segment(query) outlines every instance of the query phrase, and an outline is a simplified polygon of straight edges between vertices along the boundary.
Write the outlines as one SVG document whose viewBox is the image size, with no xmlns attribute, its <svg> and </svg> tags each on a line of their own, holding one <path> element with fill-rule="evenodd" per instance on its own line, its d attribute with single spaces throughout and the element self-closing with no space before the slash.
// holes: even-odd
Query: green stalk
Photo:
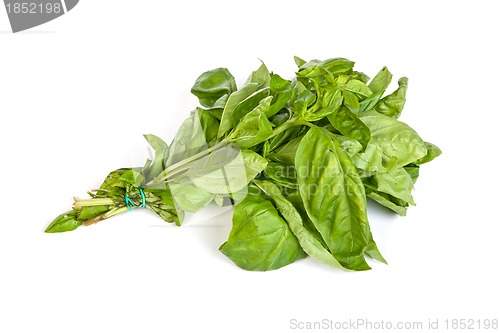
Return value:
<svg viewBox="0 0 500 333">
<path fill-rule="evenodd" d="M 149 187 L 154 185 L 163 183 L 169 179 L 171 179 L 184 171 L 190 168 L 190 164 L 195 161 L 200 159 L 221 148 L 233 140 L 230 134 L 229 136 L 213 146 L 206 149 L 196 154 L 174 164 L 168 167 L 164 170 L 157 176 L 145 185 L 145 187 Z M 273 134 L 269 138 L 276 136 L 281 133 L 290 128 L 297 126 L 305 125 L 311 127 L 313 125 L 300 117 L 294 117 L 274 129 Z"/>
<path fill-rule="evenodd" d="M 126 206 L 123 206 L 119 207 L 115 207 L 106 212 L 95 217 L 90 219 L 85 220 L 82 224 L 85 226 L 91 225 L 103 220 L 127 211 L 128 211 L 128 207 Z"/>
<path fill-rule="evenodd" d="M 82 199 L 76 199 L 75 197 L 73 207 L 74 210 L 80 210 L 84 207 L 93 206 L 107 206 L 114 205 L 114 201 L 110 198 L 102 198 Z"/>
<path fill-rule="evenodd" d="M 305 120 L 302 117 L 298 116 L 292 118 L 288 120 L 284 123 L 274 129 L 273 133 L 268 139 L 276 136 L 288 129 L 297 126 L 305 125 L 310 127 L 314 126 L 311 123 Z"/>
<path fill-rule="evenodd" d="M 144 186 L 147 187 L 165 182 L 176 170 L 177 174 L 184 167 L 190 163 L 195 161 L 208 155 L 212 152 L 222 147 L 228 143 L 224 140 L 211 147 L 208 147 L 207 149 L 176 163 L 168 167 L 164 170 L 156 177 Z"/>
</svg>

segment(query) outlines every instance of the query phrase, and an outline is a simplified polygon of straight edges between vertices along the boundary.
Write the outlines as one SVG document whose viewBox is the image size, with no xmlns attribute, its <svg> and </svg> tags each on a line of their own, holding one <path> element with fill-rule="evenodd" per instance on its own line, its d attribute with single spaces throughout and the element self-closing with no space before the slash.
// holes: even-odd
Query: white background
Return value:
<svg viewBox="0 0 500 333">
<path fill-rule="evenodd" d="M 0 332 L 205 332 L 292 332 L 291 319 L 303 322 L 324 320 L 423 321 L 438 319 L 442 329 L 447 318 L 500 319 L 498 194 L 498 79 L 500 74 L 498 40 L 500 25 L 494 1 L 246 1 L 82 1 L 67 15 L 23 33 L 12 34 L 5 11 L 0 9 L 0 130 L 2 187 L 0 193 Z M 294 74 L 294 54 L 305 59 L 343 57 L 356 61 L 356 68 L 372 76 L 385 64 L 396 77 L 410 77 L 406 108 L 401 119 L 415 128 L 424 139 L 440 146 L 444 155 L 423 167 L 414 194 L 418 206 L 410 208 L 407 217 L 398 217 L 370 204 L 369 215 L 374 237 L 390 265 L 370 261 L 373 271 L 347 272 L 328 268 L 308 258 L 273 272 L 245 272 L 217 251 L 231 228 L 231 213 L 211 208 L 189 218 L 181 228 L 166 224 L 147 210 L 136 210 L 93 226 L 62 234 L 44 234 L 44 229 L 56 215 L 71 208 L 72 196 L 86 197 L 86 191 L 97 187 L 108 172 L 120 167 L 141 166 L 149 155 L 142 134 L 155 133 L 169 142 L 183 119 L 198 104 L 189 91 L 199 73 L 217 67 L 227 67 L 241 84 L 262 59 L 271 70 L 290 79 Z"/>
</svg>

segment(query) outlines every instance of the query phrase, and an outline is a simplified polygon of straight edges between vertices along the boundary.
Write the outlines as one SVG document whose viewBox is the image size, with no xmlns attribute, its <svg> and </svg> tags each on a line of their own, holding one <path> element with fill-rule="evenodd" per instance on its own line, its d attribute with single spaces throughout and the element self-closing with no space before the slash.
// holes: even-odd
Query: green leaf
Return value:
<svg viewBox="0 0 500 333">
<path fill-rule="evenodd" d="M 396 91 L 380 100 L 375 107 L 376 111 L 386 116 L 394 118 L 398 118 L 403 110 L 406 100 L 406 96 L 408 81 L 407 77 L 403 77 L 398 80 L 399 87 Z"/>
<path fill-rule="evenodd" d="M 346 268 L 354 270 L 365 270 L 370 269 L 364 258 L 364 253 L 369 242 L 369 229 L 366 211 L 366 203 L 364 186 L 351 160 L 336 140 L 323 130 L 319 128 L 311 128 L 299 145 L 296 156 L 295 163 L 298 174 L 299 190 L 308 215 L 316 228 L 320 233 L 333 256 Z"/>
<path fill-rule="evenodd" d="M 415 205 L 411 192 L 414 184 L 410 175 L 406 171 L 402 166 L 398 168 L 394 168 L 389 171 L 385 173 L 380 173 L 371 177 L 377 191 L 378 192 L 386 193 L 394 197 L 405 201 L 412 205 Z"/>
<path fill-rule="evenodd" d="M 129 169 L 120 176 L 119 180 L 126 184 L 130 185 L 134 187 L 140 187 L 144 180 L 144 176 L 136 169 Z"/>
<path fill-rule="evenodd" d="M 421 158 L 415 161 L 416 166 L 417 165 L 421 165 L 425 163 L 427 163 L 431 161 L 435 158 L 441 155 L 442 153 L 441 149 L 435 145 L 429 142 L 424 142 L 425 145 L 427 149 L 427 154 Z"/>
<path fill-rule="evenodd" d="M 269 72 L 263 63 L 259 68 L 251 74 L 244 86 L 237 91 L 231 94 L 228 99 L 223 112 L 217 137 L 220 139 L 237 124 L 238 119 L 234 119 L 233 114 L 238 105 L 258 90 L 265 88 L 269 86 L 270 78 Z"/>
<path fill-rule="evenodd" d="M 225 164 L 219 161 L 215 161 L 213 171 L 200 173 L 199 170 L 207 170 L 207 162 L 200 161 L 198 165 L 194 165 L 192 169 L 186 174 L 194 184 L 210 193 L 217 194 L 229 194 L 238 192 L 245 188 L 251 180 L 253 180 L 259 173 L 263 171 L 267 164 L 267 160 L 251 150 L 242 150 L 236 155 L 230 152 L 232 159 Z M 213 159 L 221 159 L 221 155 Z M 200 164 L 206 164 L 203 166 Z"/>
<path fill-rule="evenodd" d="M 231 94 L 232 92 L 236 90 L 236 85 L 235 80 L 231 73 L 225 68 L 219 68 L 205 72 L 199 76 L 191 90 L 194 95 L 199 98 L 200 104 L 205 107 L 213 107 L 222 96 Z"/>
<path fill-rule="evenodd" d="M 353 113 L 358 113 L 360 108 L 360 103 L 358 99 L 355 94 L 347 90 L 343 90 L 342 92 L 344 105 L 348 107 Z"/>
<path fill-rule="evenodd" d="M 341 91 L 338 87 L 334 86 L 333 87 L 327 88 L 325 90 L 322 100 L 322 108 L 331 110 L 332 112 L 337 110 L 342 104 L 343 100 L 343 97 Z"/>
<path fill-rule="evenodd" d="M 268 159 L 272 161 L 282 163 L 288 165 L 295 165 L 295 158 L 298 146 L 303 137 L 304 136 L 299 136 L 301 137 L 297 137 L 282 145 L 272 153 L 267 156 Z"/>
<path fill-rule="evenodd" d="M 338 130 L 341 134 L 349 138 L 353 139 L 357 141 L 361 144 L 363 148 L 367 148 L 366 147 L 371 138 L 371 133 L 369 128 L 352 112 L 346 107 L 342 107 L 327 117 L 334 128 Z"/>
<path fill-rule="evenodd" d="M 77 219 L 76 215 L 78 215 L 76 211 L 71 210 L 56 217 L 49 226 L 45 230 L 46 233 L 55 233 L 62 232 L 71 231 L 82 225 L 82 221 Z"/>
<path fill-rule="evenodd" d="M 301 136 L 301 133 L 303 133 L 304 127 L 302 126 L 293 126 L 280 133 L 277 135 L 272 137 L 268 140 L 265 143 L 263 150 L 265 150 L 265 154 L 263 151 L 263 156 L 268 157 L 270 152 L 276 151 L 289 142 L 292 141 Z"/>
<path fill-rule="evenodd" d="M 254 109 L 254 108 L 258 106 L 261 101 L 265 98 L 269 96 L 269 89 L 270 88 L 266 87 L 255 92 L 249 96 L 244 100 L 240 103 L 238 105 L 233 112 L 231 116 L 232 118 L 231 122 L 234 124 L 238 124 L 240 120 L 244 118 L 244 116 Z"/>
<path fill-rule="evenodd" d="M 282 79 L 279 75 L 275 74 L 271 74 L 270 87 L 273 94 L 273 99 L 270 107 L 266 114 L 268 118 L 274 115 L 280 111 L 284 107 L 288 104 L 293 92 L 293 87 L 290 81 Z"/>
<path fill-rule="evenodd" d="M 344 87 L 344 89 L 360 96 L 367 97 L 373 94 L 369 87 L 365 86 L 367 85 L 361 81 L 354 79 L 352 79 L 348 81 Z"/>
<path fill-rule="evenodd" d="M 306 61 L 296 56 L 294 56 L 294 60 L 296 64 L 299 68 L 303 66 L 306 62 Z"/>
<path fill-rule="evenodd" d="M 266 176 L 275 181 L 275 183 L 285 187 L 294 189 L 298 189 L 297 175 L 294 165 L 288 165 L 280 163 L 273 162 L 269 162 L 265 168 L 265 172 Z"/>
<path fill-rule="evenodd" d="M 126 185 L 122 179 L 122 175 L 131 170 L 130 168 L 121 168 L 123 169 L 118 169 L 109 173 L 108 175 L 100 186 L 99 189 L 106 191 L 106 193 L 115 194 L 122 194 L 124 189 Z"/>
<path fill-rule="evenodd" d="M 313 105 L 316 100 L 316 95 L 307 88 L 304 84 L 299 81 L 295 81 L 295 93 L 296 95 L 291 98 L 291 103 L 293 106 L 294 113 L 300 115 L 305 116 L 307 113 L 307 109 L 312 105 Z"/>
<path fill-rule="evenodd" d="M 351 72 L 353 67 L 354 67 L 354 62 L 344 58 L 332 58 L 319 62 L 316 66 L 322 68 L 332 75 L 338 75 Z"/>
<path fill-rule="evenodd" d="M 292 204 L 296 211 L 299 213 L 302 220 L 301 223 L 304 229 L 305 228 L 309 234 L 312 234 L 307 236 L 309 239 L 311 235 L 313 237 L 317 240 L 311 242 L 321 245 L 326 251 L 331 258 L 325 260 L 331 261 L 332 258 L 338 267 L 342 267 L 329 251 L 327 246 L 322 237 L 319 231 L 318 231 L 308 215 L 306 210 L 299 190 L 288 189 L 278 188 L 280 190 L 283 197 Z M 264 190 L 264 192 L 268 193 L 268 190 Z M 297 236 L 299 240 L 301 238 Z M 294 232 L 295 229 L 292 228 Z M 273 187 L 277 187 L 276 185 Z M 315 256 L 311 255 L 313 257 Z"/>
<path fill-rule="evenodd" d="M 353 71 L 350 75 L 352 78 L 360 81 L 364 83 L 365 84 L 367 84 L 370 79 L 370 77 L 364 73 L 363 72 Z"/>
<path fill-rule="evenodd" d="M 268 161 L 260 155 L 251 150 L 242 150 L 241 152 L 243 157 L 244 165 L 245 165 L 246 179 L 248 183 L 255 178 L 264 170 L 267 165 Z"/>
<path fill-rule="evenodd" d="M 207 148 L 207 143 L 202 125 L 198 112 L 195 111 L 183 122 L 178 131 L 170 146 L 166 163 L 166 168 L 189 157 L 194 155 L 200 151 Z"/>
<path fill-rule="evenodd" d="M 99 205 L 97 206 L 86 206 L 82 207 L 80 211 L 78 212 L 77 216 L 79 220 L 84 220 L 88 219 L 93 218 L 106 212 L 110 209 L 110 205 Z"/>
<path fill-rule="evenodd" d="M 205 207 L 207 205 L 213 200 L 214 196 L 212 193 L 210 193 L 204 189 L 194 185 L 193 183 L 185 179 L 181 181 L 176 181 L 168 182 L 169 187 L 174 201 L 177 208 L 182 210 L 194 213 Z"/>
<path fill-rule="evenodd" d="M 336 86 L 329 88 L 325 89 L 323 93 L 313 106 L 306 111 L 304 113 L 302 118 L 307 121 L 312 122 L 318 121 L 337 111 L 342 104 L 343 98 L 341 91 Z"/>
<path fill-rule="evenodd" d="M 371 131 L 371 137 L 370 144 L 380 147 L 383 154 L 389 159 L 396 159 L 395 167 L 399 167 L 404 166 L 426 156 L 427 152 L 427 148 L 424 142 L 414 130 L 406 124 L 393 118 L 382 115 L 372 111 L 373 112 L 363 113 L 360 119 Z"/>
<path fill-rule="evenodd" d="M 417 165 L 409 165 L 404 167 L 405 171 L 409 174 L 412 179 L 413 184 L 415 184 L 419 176 L 419 171 L 420 167 Z"/>
<path fill-rule="evenodd" d="M 204 134 L 205 140 L 208 144 L 216 141 L 219 126 L 219 122 L 217 118 L 209 111 L 198 108 L 197 107 L 196 112 L 199 118 L 202 130 Z"/>
<path fill-rule="evenodd" d="M 326 75 L 330 76 L 330 77 L 351 72 L 354 65 L 354 62 L 344 58 L 333 58 L 322 61 L 314 60 L 306 63 L 302 65 L 297 73 L 297 76 L 302 77 L 309 78 L 313 78 Z"/>
<path fill-rule="evenodd" d="M 269 181 L 255 181 L 258 187 L 264 191 L 274 202 L 279 212 L 286 220 L 290 229 L 297 238 L 300 245 L 305 252 L 313 258 L 330 266 L 339 268 L 343 266 L 335 259 L 324 244 L 320 234 L 316 230 L 312 231 L 305 224 L 301 215 L 295 206 L 281 194 L 279 188 Z"/>
<path fill-rule="evenodd" d="M 386 169 L 387 164 L 384 160 L 384 157 L 382 149 L 379 146 L 369 143 L 364 151 L 352 156 L 352 160 L 357 169 L 365 171 L 366 174 L 370 174 L 382 172 L 387 172 L 387 167 Z"/>
<path fill-rule="evenodd" d="M 357 140 L 350 138 L 346 136 L 334 134 L 335 138 L 338 140 L 342 147 L 345 151 L 351 158 L 357 154 L 362 151 L 363 147 Z"/>
<path fill-rule="evenodd" d="M 372 236 L 371 232 L 370 230 L 369 241 L 366 251 L 366 254 L 370 256 L 371 258 L 383 263 L 387 264 L 387 262 L 380 252 Z"/>
<path fill-rule="evenodd" d="M 380 92 L 379 93 L 375 93 L 373 94 L 369 97 L 359 102 L 359 112 L 364 112 L 372 110 L 377 104 L 384 93 Z"/>
<path fill-rule="evenodd" d="M 187 171 L 181 175 L 184 177 L 195 178 L 201 177 L 208 174 L 220 169 L 226 166 L 238 158 L 241 153 L 241 149 L 237 145 L 233 144 L 227 144 L 220 147 L 220 148 L 210 152 L 208 155 L 195 161 L 191 163 Z"/>
<path fill-rule="evenodd" d="M 392 75 L 388 69 L 384 66 L 371 81 L 368 86 L 368 87 L 373 93 L 374 94 L 379 94 L 377 93 L 383 94 L 384 92 L 390 84 L 392 80 Z"/>
<path fill-rule="evenodd" d="M 407 211 L 408 204 L 389 195 L 390 194 L 375 192 L 377 191 L 370 191 L 366 193 L 368 197 L 381 205 L 395 212 L 401 216 L 405 216 Z"/>
<path fill-rule="evenodd" d="M 153 149 L 155 153 L 154 158 L 151 164 L 143 169 L 142 173 L 146 179 L 148 181 L 161 173 L 165 168 L 165 162 L 167 155 L 168 149 L 168 145 L 160 138 L 154 135 L 150 134 L 143 135 Z"/>
<path fill-rule="evenodd" d="M 221 245 L 220 250 L 223 253 L 240 267 L 246 270 L 259 271 L 275 270 L 291 263 L 301 258 L 305 255 L 300 246 L 297 239 L 271 202 L 260 194 L 252 194 L 252 190 L 243 201 L 236 205 L 233 216 L 233 226 L 228 239 L 225 243 Z"/>
<path fill-rule="evenodd" d="M 242 148 L 249 148 L 267 140 L 273 133 L 272 125 L 266 116 L 266 113 L 270 106 L 272 98 L 271 95 L 261 101 L 258 106 L 246 115 L 238 124 L 230 135 L 230 139 Z"/>
</svg>

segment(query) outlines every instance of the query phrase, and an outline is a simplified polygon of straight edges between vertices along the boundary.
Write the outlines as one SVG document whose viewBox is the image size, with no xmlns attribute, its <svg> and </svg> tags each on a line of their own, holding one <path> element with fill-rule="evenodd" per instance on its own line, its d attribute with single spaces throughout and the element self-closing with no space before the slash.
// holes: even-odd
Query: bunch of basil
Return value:
<svg viewBox="0 0 500 333">
<path fill-rule="evenodd" d="M 73 209 L 57 217 L 45 232 L 71 231 L 81 225 L 89 225 L 136 207 L 147 207 L 168 222 L 183 223 L 184 211 L 196 212 L 213 201 L 220 206 L 234 204 L 233 226 L 228 239 L 219 249 L 240 267 L 247 270 L 270 270 L 280 268 L 308 255 L 328 265 L 354 270 L 370 270 L 364 254 L 385 263 L 372 237 L 367 216 L 367 197 L 403 216 L 408 207 L 414 204 L 411 192 L 419 174 L 420 165 L 430 161 L 441 153 L 438 147 L 422 140 L 416 132 L 406 124 L 397 120 L 405 104 L 407 79 L 401 77 L 398 90 L 383 96 L 393 76 L 385 66 L 373 79 L 353 69 L 355 63 L 343 58 L 307 61 L 294 57 L 299 68 L 293 81 L 269 72 L 264 64 L 251 74 L 243 87 L 237 89 L 235 79 L 227 69 L 219 68 L 203 73 L 196 81 L 191 91 L 198 98 L 201 105 L 184 121 L 170 146 L 154 135 L 144 136 L 155 151 L 154 159 L 147 161 L 144 167 L 119 169 L 110 173 L 99 189 L 89 192 L 91 199 L 75 200 Z"/>
</svg>

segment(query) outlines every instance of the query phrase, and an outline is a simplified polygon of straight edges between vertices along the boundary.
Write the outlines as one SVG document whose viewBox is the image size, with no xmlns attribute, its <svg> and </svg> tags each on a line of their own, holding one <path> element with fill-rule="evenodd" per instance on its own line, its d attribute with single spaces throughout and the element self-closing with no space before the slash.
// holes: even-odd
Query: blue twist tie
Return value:
<svg viewBox="0 0 500 333">
<path fill-rule="evenodd" d="M 129 194 L 125 194 L 125 201 L 128 210 L 132 210 L 134 208 L 138 207 L 145 208 L 146 206 L 146 200 L 144 192 L 142 188 L 139 188 L 139 189 L 141 196 L 142 201 L 140 205 L 136 204 L 128 195 Z"/>
</svg>

